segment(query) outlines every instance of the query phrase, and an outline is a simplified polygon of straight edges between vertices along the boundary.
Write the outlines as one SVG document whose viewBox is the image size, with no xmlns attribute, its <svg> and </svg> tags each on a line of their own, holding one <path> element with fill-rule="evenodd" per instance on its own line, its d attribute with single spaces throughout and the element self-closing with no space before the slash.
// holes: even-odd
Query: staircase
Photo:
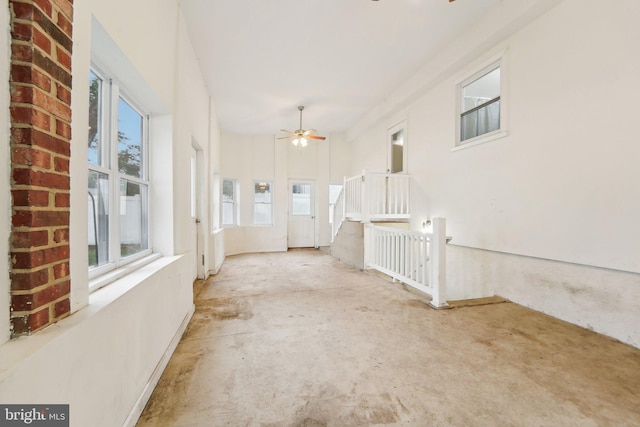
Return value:
<svg viewBox="0 0 640 427">
<path fill-rule="evenodd" d="M 443 218 L 434 218 L 432 233 L 409 231 L 407 224 L 410 219 L 410 175 L 372 173 L 365 171 L 360 175 L 349 178 L 345 178 L 343 188 L 333 208 L 331 254 L 347 263 L 362 269 L 374 269 L 411 286 L 431 296 L 431 305 L 437 308 L 447 307 L 445 288 L 446 283 L 445 266 L 446 237 L 445 232 L 445 222 Z"/>
</svg>

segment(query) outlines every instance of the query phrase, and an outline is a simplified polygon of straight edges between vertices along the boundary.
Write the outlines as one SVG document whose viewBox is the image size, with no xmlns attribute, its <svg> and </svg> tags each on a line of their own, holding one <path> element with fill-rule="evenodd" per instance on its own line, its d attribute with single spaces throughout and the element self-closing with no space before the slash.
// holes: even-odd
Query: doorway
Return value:
<svg viewBox="0 0 640 427">
<path fill-rule="evenodd" d="M 202 181 L 200 174 L 201 151 L 192 146 L 190 152 L 190 215 L 191 219 L 190 234 L 190 245 L 194 254 L 194 262 L 192 275 L 194 279 L 200 279 L 204 278 L 204 243 L 201 219 L 201 205 L 200 201 L 201 187 L 200 185 Z"/>
<path fill-rule="evenodd" d="M 316 211 L 315 208 L 315 182 L 310 180 L 289 180 L 289 206 L 288 229 L 288 247 L 293 248 L 316 247 L 315 236 Z"/>
<path fill-rule="evenodd" d="M 388 139 L 389 149 L 387 173 L 407 173 L 407 149 L 406 145 L 407 141 L 406 120 L 403 121 L 388 129 Z"/>
</svg>

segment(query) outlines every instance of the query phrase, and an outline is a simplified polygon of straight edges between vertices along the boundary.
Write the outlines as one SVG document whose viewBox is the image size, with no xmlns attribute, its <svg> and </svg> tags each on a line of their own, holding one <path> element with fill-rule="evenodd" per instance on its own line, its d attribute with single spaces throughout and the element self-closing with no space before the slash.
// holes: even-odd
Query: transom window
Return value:
<svg viewBox="0 0 640 427">
<path fill-rule="evenodd" d="M 479 76 L 475 76 L 461 86 L 461 98 L 459 138 L 459 143 L 464 144 L 477 137 L 501 130 L 501 69 L 499 64 L 495 64 L 484 71 Z"/>
<path fill-rule="evenodd" d="M 120 88 L 117 81 L 92 68 L 89 77 L 88 183 L 88 250 L 90 277 L 94 277 L 150 253 L 148 198 L 150 184 L 148 177 L 148 117 Z"/>
</svg>

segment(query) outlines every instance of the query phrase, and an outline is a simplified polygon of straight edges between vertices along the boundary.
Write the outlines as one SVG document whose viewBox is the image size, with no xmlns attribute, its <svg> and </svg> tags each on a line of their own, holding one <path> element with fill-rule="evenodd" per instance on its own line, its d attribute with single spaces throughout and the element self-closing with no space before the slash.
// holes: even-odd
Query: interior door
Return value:
<svg viewBox="0 0 640 427">
<path fill-rule="evenodd" d="M 301 180 L 289 180 L 289 207 L 288 230 L 288 248 L 315 247 L 315 219 L 316 215 L 315 206 L 315 186 L 313 181 Z"/>
</svg>

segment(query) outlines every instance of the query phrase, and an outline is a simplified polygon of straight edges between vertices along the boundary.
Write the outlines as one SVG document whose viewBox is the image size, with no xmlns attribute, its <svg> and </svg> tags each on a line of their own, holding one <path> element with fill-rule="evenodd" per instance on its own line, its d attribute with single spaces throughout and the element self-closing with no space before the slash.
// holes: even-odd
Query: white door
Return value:
<svg viewBox="0 0 640 427">
<path fill-rule="evenodd" d="M 315 208 L 315 201 L 314 182 L 305 180 L 289 180 L 289 208 L 288 231 L 288 248 L 315 247 L 315 219 L 316 215 Z"/>
</svg>

